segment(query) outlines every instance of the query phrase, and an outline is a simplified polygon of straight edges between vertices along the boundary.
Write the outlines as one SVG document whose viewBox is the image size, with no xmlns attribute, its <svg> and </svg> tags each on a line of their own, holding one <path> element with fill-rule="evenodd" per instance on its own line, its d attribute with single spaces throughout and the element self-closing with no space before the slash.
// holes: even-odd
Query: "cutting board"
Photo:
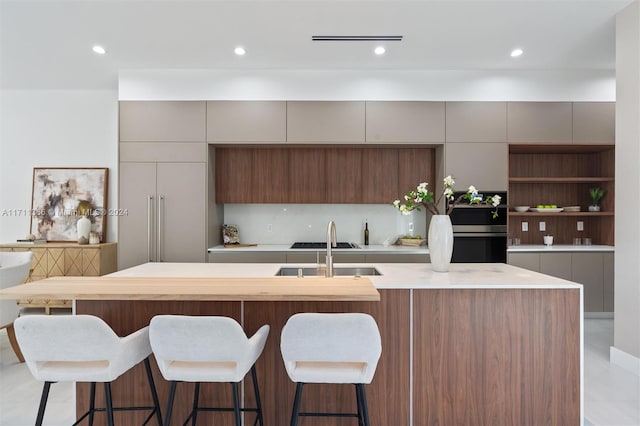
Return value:
<svg viewBox="0 0 640 426">
<path fill-rule="evenodd" d="M 254 247 L 258 245 L 256 244 L 243 244 L 237 243 L 239 244 L 226 244 L 225 243 L 224 248 L 239 248 L 250 247 Z"/>
</svg>

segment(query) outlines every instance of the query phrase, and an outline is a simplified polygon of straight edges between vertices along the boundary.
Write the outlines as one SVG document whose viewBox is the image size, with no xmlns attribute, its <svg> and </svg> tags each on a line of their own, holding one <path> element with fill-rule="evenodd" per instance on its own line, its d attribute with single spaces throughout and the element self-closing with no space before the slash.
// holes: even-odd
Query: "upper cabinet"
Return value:
<svg viewBox="0 0 640 426">
<path fill-rule="evenodd" d="M 363 143 L 365 139 L 365 102 L 361 101 L 287 101 L 287 142 L 296 143 Z"/>
<path fill-rule="evenodd" d="M 452 175 L 456 181 L 456 188 L 468 188 L 471 184 L 483 191 L 507 191 L 508 182 L 508 145 L 504 143 L 465 142 L 461 143 L 446 143 L 446 168 L 445 175 Z"/>
<path fill-rule="evenodd" d="M 569 144 L 573 142 L 572 129 L 572 103 L 568 102 L 508 102 L 507 107 L 507 138 L 510 143 L 550 143 Z"/>
<path fill-rule="evenodd" d="M 445 102 L 394 101 L 367 101 L 366 106 L 366 142 L 371 143 L 443 143 L 445 139 Z"/>
<path fill-rule="evenodd" d="M 573 142 L 576 144 L 615 144 L 615 102 L 580 102 L 573 104 Z"/>
<path fill-rule="evenodd" d="M 206 133 L 206 103 L 202 101 L 120 101 L 119 106 L 119 122 L 120 142 L 204 142 Z"/>
<path fill-rule="evenodd" d="M 446 102 L 446 142 L 507 142 L 507 104 L 504 102 Z"/>
<path fill-rule="evenodd" d="M 282 143 L 286 142 L 287 120 L 287 110 L 285 101 L 209 101 L 207 105 L 207 141 L 218 143 L 238 143 L 242 142 L 259 143 Z"/>
</svg>

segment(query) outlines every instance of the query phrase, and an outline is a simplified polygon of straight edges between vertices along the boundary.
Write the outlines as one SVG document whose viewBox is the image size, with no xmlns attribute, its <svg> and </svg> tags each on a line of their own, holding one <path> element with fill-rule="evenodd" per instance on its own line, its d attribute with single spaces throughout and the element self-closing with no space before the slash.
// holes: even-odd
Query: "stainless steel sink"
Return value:
<svg viewBox="0 0 640 426">
<path fill-rule="evenodd" d="M 278 276 L 325 276 L 325 267 L 281 267 L 276 274 Z M 334 267 L 334 276 L 370 276 L 381 275 L 379 271 L 374 267 Z"/>
</svg>

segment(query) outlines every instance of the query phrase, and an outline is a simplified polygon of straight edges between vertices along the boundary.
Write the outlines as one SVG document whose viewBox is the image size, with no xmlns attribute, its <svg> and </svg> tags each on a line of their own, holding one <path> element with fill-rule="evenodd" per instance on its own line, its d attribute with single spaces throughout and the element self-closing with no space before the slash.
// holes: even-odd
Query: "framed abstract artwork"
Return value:
<svg viewBox="0 0 640 426">
<path fill-rule="evenodd" d="M 108 168 L 34 168 L 33 174 L 32 197 L 32 211 L 30 229 L 33 234 L 39 239 L 58 242 L 78 240 L 76 223 L 81 217 L 86 216 L 91 220 L 91 230 L 101 236 L 101 241 L 105 241 L 106 233 L 106 223 L 108 180 Z"/>
</svg>

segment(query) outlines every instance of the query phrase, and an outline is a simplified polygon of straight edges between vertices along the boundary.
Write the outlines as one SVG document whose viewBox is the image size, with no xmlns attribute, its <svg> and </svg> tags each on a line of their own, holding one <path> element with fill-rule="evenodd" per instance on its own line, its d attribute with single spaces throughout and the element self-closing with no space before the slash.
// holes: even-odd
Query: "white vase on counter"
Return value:
<svg viewBox="0 0 640 426">
<path fill-rule="evenodd" d="M 437 272 L 448 272 L 453 250 L 453 233 L 452 224 L 449 215 L 434 215 L 431 219 L 428 232 L 428 245 L 430 260 L 432 265 L 432 269 Z"/>
</svg>

